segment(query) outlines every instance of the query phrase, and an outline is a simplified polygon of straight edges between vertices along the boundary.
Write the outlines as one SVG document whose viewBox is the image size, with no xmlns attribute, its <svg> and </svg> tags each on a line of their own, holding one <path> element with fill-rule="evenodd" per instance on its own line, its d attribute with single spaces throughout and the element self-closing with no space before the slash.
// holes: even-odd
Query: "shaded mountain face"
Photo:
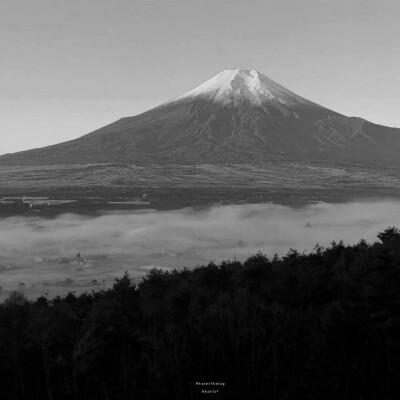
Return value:
<svg viewBox="0 0 400 400">
<path fill-rule="evenodd" d="M 225 70 L 194 89 L 172 101 L 137 116 L 124 118 L 77 139 L 52 146 L 1 156 L 0 164 L 19 165 L 108 163 L 131 164 L 172 164 L 264 161 L 272 157 L 286 157 L 351 161 L 396 161 L 400 159 L 400 129 L 384 127 L 358 118 L 344 116 L 301 97 L 254 70 Z"/>
</svg>

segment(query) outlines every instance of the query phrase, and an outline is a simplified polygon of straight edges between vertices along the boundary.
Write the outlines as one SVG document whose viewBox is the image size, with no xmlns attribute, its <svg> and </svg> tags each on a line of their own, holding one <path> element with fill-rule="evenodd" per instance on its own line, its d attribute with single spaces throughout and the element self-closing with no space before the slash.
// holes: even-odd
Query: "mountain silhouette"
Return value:
<svg viewBox="0 0 400 400">
<path fill-rule="evenodd" d="M 174 100 L 136 116 L 123 118 L 77 139 L 46 147 L 0 156 L 0 164 L 17 165 L 85 164 L 90 163 L 147 164 L 175 164 L 266 161 L 271 157 L 290 157 L 301 159 L 362 162 L 399 160 L 400 142 L 400 129 L 381 126 L 356 117 L 347 117 L 299 96 L 255 70 L 224 70 L 204 83 Z"/>
</svg>

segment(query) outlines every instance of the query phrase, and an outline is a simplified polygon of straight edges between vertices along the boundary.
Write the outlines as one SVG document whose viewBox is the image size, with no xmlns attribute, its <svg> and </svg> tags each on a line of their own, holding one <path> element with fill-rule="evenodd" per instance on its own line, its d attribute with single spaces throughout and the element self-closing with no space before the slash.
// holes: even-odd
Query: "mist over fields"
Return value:
<svg viewBox="0 0 400 400">
<path fill-rule="evenodd" d="M 319 203 L 300 208 L 292 208 L 275 204 L 252 204 L 221 206 L 199 211 L 188 209 L 164 212 L 149 210 L 136 212 L 108 214 L 92 218 L 69 214 L 53 219 L 44 219 L 37 217 L 11 217 L 0 220 L 0 295 L 3 299 L 11 290 L 22 290 L 29 296 L 62 294 L 71 290 L 84 291 L 108 286 L 126 270 L 138 278 L 153 266 L 171 268 L 192 267 L 214 261 L 237 258 L 243 260 L 260 250 L 271 257 L 276 253 L 283 256 L 290 248 L 311 251 L 316 243 L 326 247 L 331 241 L 343 239 L 344 243 L 354 243 L 363 238 L 370 242 L 375 241 L 377 233 L 389 226 L 400 226 L 400 201 L 378 201 L 336 204 Z M 75 258 L 78 251 L 81 255 L 81 261 Z M 61 263 L 60 258 L 69 258 Z"/>
</svg>

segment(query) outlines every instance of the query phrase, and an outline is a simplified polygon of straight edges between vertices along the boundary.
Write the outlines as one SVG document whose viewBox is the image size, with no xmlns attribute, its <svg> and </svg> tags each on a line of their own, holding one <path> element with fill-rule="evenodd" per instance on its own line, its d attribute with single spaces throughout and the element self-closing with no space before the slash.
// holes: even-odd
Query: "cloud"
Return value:
<svg viewBox="0 0 400 400">
<path fill-rule="evenodd" d="M 0 220 L 0 263 L 14 265 L 15 269 L 0 272 L 0 279 L 14 285 L 21 279 L 35 281 L 63 279 L 67 277 L 74 279 L 104 279 L 111 282 L 115 276 L 119 276 L 126 270 L 133 271 L 140 275 L 151 265 L 170 267 L 194 266 L 236 257 L 242 260 L 259 251 L 271 256 L 275 253 L 283 255 L 292 247 L 300 251 L 312 249 L 317 242 L 326 247 L 331 241 L 343 239 L 347 243 L 356 243 L 362 238 L 370 242 L 376 240 L 376 234 L 389 226 L 395 225 L 400 226 L 400 202 L 388 201 L 334 204 L 320 203 L 301 208 L 292 208 L 275 204 L 252 204 L 220 206 L 200 211 L 189 209 L 174 211 L 144 211 L 128 213 L 103 215 L 95 218 L 68 214 L 54 219 L 44 219 L 36 217 L 13 217 Z M 120 258 L 104 261 L 92 269 L 78 273 L 70 268 L 53 265 L 40 268 L 32 262 L 33 257 L 74 257 L 78 251 L 84 256 L 107 255 L 120 255 Z"/>
<path fill-rule="evenodd" d="M 0 220 L 0 251 L 4 254 L 15 248 L 24 253 L 46 253 L 54 256 L 59 255 L 70 256 L 78 251 L 95 254 L 149 255 L 162 252 L 183 253 L 195 252 L 202 256 L 200 262 L 208 257 L 227 258 L 232 257 L 235 249 L 243 257 L 249 256 L 252 252 L 260 250 L 268 254 L 276 253 L 283 254 L 291 247 L 300 250 L 310 250 L 317 242 L 326 246 L 333 240 L 342 239 L 346 242 L 352 243 L 361 239 L 374 240 L 377 232 L 390 225 L 400 225 L 400 202 L 384 202 L 363 202 L 339 204 L 320 203 L 301 208 L 294 208 L 273 204 L 249 204 L 213 207 L 207 210 L 197 211 L 190 209 L 165 212 L 151 211 L 104 215 L 96 218 L 67 214 L 54 219 L 44 219 L 36 217 L 13 217 Z"/>
</svg>

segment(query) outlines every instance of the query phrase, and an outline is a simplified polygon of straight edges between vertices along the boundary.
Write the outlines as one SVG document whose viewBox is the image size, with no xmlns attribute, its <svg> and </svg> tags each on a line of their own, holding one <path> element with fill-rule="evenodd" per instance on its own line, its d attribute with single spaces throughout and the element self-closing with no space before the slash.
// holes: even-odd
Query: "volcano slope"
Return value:
<svg viewBox="0 0 400 400">
<path fill-rule="evenodd" d="M 74 140 L 47 147 L 1 156 L 0 188 L 8 193 L 13 188 L 25 191 L 38 190 L 93 187 L 94 193 L 101 188 L 161 187 L 169 189 L 194 187 L 231 188 L 251 187 L 266 190 L 294 189 L 315 190 L 361 189 L 372 195 L 396 195 L 400 182 L 398 170 L 400 143 L 400 129 L 380 126 L 359 118 L 345 116 L 303 98 L 254 70 L 225 70 L 206 82 L 176 99 L 137 116 L 124 118 Z"/>
</svg>

